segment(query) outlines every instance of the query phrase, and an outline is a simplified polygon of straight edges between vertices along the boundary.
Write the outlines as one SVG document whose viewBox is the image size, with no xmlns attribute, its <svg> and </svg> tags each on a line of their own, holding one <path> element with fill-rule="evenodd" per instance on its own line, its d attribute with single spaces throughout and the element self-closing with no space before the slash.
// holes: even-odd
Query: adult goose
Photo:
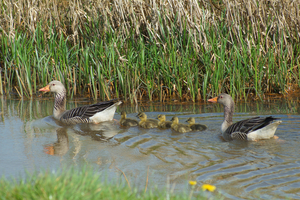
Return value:
<svg viewBox="0 0 300 200">
<path fill-rule="evenodd" d="M 55 92 L 55 101 L 54 105 L 53 114 L 54 118 L 66 124 L 88 123 L 92 123 L 96 124 L 104 121 L 108 121 L 112 120 L 117 106 L 123 102 L 114 100 L 101 102 L 95 104 L 78 107 L 70 110 L 66 110 L 66 90 L 64 86 L 60 81 L 55 80 L 52 81 L 46 86 L 38 90 L 44 92 Z"/>
<path fill-rule="evenodd" d="M 158 127 L 162 129 L 172 128 L 171 127 L 172 122 L 170 121 L 166 121 L 166 116 L 163 114 L 159 114 L 158 117 L 159 122 L 158 123 Z"/>
<path fill-rule="evenodd" d="M 123 126 L 127 127 L 132 126 L 136 126 L 138 125 L 138 121 L 134 119 L 128 118 L 127 119 L 126 114 L 123 110 L 121 113 L 120 125 Z"/>
<path fill-rule="evenodd" d="M 261 139 L 269 139 L 273 137 L 278 138 L 277 136 L 274 136 L 276 130 L 278 126 L 282 121 L 278 120 L 278 119 L 271 116 L 267 117 L 255 117 L 236 122 L 233 125 L 232 120 L 234 109 L 234 102 L 230 95 L 223 93 L 218 96 L 214 98 L 207 100 L 210 102 L 223 104 L 224 108 L 224 121 L 221 126 L 221 131 L 222 135 L 225 140 L 234 140 L 232 139 L 242 140 L 255 141 Z"/>
<path fill-rule="evenodd" d="M 143 128 L 154 128 L 158 127 L 158 121 L 154 119 L 147 119 L 147 115 L 143 112 L 139 112 L 137 116 L 140 119 L 139 126 Z"/>
<path fill-rule="evenodd" d="M 175 116 L 171 119 L 172 123 L 171 128 L 176 131 L 182 133 L 184 133 L 192 131 L 192 130 L 189 126 L 185 124 L 179 123 L 179 121 L 178 117 Z"/>
<path fill-rule="evenodd" d="M 203 131 L 207 129 L 207 126 L 206 125 L 198 124 L 195 123 L 195 119 L 194 117 L 190 117 L 186 122 L 190 123 L 189 124 L 189 127 L 194 131 Z"/>
</svg>

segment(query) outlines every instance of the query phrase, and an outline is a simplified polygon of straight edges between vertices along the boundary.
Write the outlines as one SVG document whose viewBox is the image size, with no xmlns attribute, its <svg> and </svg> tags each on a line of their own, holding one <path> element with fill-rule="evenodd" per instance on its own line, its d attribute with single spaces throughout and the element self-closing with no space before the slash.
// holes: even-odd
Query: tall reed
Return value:
<svg viewBox="0 0 300 200">
<path fill-rule="evenodd" d="M 299 36 L 300 2 L 294 2 L 273 0 L 260 2 L 241 0 L 225 0 L 217 4 L 212 1 L 174 1 L 158 1 L 154 0 L 140 1 L 120 1 L 80 0 L 75 2 L 63 1 L 56 3 L 48 0 L 42 1 L 25 0 L 13 1 L 4 0 L 0 2 L 1 14 L 0 31 L 1 45 L 0 64 L 2 68 L 1 77 L 3 83 L 0 87 L 5 95 L 13 91 L 20 96 L 32 97 L 38 88 L 56 78 L 64 83 L 70 96 L 87 94 L 96 99 L 122 98 L 134 102 L 145 97 L 150 99 L 163 101 L 173 97 L 192 101 L 225 92 L 241 98 L 250 95 L 261 96 L 265 93 L 273 92 L 285 94 L 293 83 L 300 84 L 299 57 L 300 53 Z"/>
</svg>

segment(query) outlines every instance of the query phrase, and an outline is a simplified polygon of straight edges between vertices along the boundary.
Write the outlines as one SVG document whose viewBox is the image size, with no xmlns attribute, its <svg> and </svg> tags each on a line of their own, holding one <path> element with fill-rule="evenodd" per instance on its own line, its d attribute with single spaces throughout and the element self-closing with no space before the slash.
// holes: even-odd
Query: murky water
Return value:
<svg viewBox="0 0 300 200">
<path fill-rule="evenodd" d="M 299 154 L 300 138 L 300 116 L 297 110 L 299 105 L 297 100 L 281 101 L 257 102 L 249 104 L 240 103 L 236 106 L 235 121 L 258 115 L 265 116 L 270 115 L 281 118 L 283 122 L 275 133 L 281 140 L 272 139 L 256 142 L 224 142 L 220 136 L 220 126 L 223 120 L 223 108 L 216 104 L 184 104 L 180 103 L 168 104 L 140 104 L 139 107 L 128 105 L 121 105 L 118 109 L 114 119 L 120 119 L 120 111 L 126 111 L 128 117 L 135 118 L 137 111 L 145 111 L 149 118 L 156 118 L 158 114 L 166 114 L 168 120 L 176 114 L 182 123 L 190 116 L 195 117 L 197 123 L 205 124 L 209 127 L 206 131 L 181 134 L 176 133 L 171 130 L 145 129 L 134 127 L 128 129 L 119 127 L 117 121 L 104 123 L 99 125 L 78 125 L 66 127 L 59 126 L 52 117 L 53 99 L 24 100 L 24 101 L 1 98 L 0 105 L 0 173 L 8 177 L 25 174 L 25 170 L 30 172 L 42 169 L 51 169 L 55 170 L 65 166 L 75 166 L 80 168 L 86 164 L 92 165 L 95 169 L 106 173 L 109 178 L 123 178 L 123 171 L 132 186 L 137 186 L 141 189 L 145 187 L 148 172 L 149 180 L 148 187 L 158 186 L 164 189 L 168 186 L 176 191 L 188 190 L 188 180 L 196 180 L 199 184 L 198 191 L 202 183 L 207 183 L 215 185 L 218 191 L 230 199 L 287 199 L 300 199 L 300 158 Z M 68 100 L 68 108 L 80 106 L 91 103 L 83 100 Z"/>
</svg>

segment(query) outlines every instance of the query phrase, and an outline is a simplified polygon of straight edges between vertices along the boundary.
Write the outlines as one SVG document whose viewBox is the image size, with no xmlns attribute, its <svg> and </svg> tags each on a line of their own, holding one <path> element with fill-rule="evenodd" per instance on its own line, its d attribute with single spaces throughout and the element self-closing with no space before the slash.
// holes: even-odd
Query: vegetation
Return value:
<svg viewBox="0 0 300 200">
<path fill-rule="evenodd" d="M 130 185 L 118 182 L 114 183 L 105 181 L 101 181 L 101 176 L 90 169 L 85 168 L 81 171 L 75 170 L 74 168 L 67 171 L 52 173 L 48 172 L 28 174 L 25 179 L 9 181 L 5 178 L 1 178 L 0 181 L 1 190 L 0 191 L 1 199 L 8 199 L 12 200 L 17 199 L 30 199 L 34 200 L 47 199 L 69 199 L 73 200 L 80 199 L 107 199 L 111 200 L 115 199 L 117 200 L 130 199 L 134 200 L 141 199 L 176 199 L 180 200 L 191 199 L 194 197 L 197 199 L 207 199 L 207 197 L 201 196 L 197 191 L 198 195 L 194 191 L 195 186 L 191 186 L 191 190 L 189 194 L 177 194 L 166 191 L 147 190 L 147 188 L 143 191 L 139 191 L 135 188 L 131 188 Z M 203 195 L 205 193 L 199 192 Z"/>
<path fill-rule="evenodd" d="M 82 0 L 74 1 L 60 0 L 56 1 L 48 0 L 2 0 L 0 4 L 0 94 L 9 94 L 13 91 L 20 96 L 32 97 L 38 89 L 54 79 L 62 81 L 66 86 L 69 96 L 80 95 L 88 95 L 96 99 L 122 98 L 134 102 L 145 97 L 154 100 L 166 101 L 169 97 L 195 101 L 226 92 L 241 98 L 246 98 L 251 94 L 258 96 L 267 93 L 279 93 L 284 94 L 300 85 L 300 67 L 299 62 L 300 50 L 299 31 L 300 1 L 274 0 L 265 1 L 231 0 L 167 1 L 145 0 L 118 1 Z"/>
</svg>

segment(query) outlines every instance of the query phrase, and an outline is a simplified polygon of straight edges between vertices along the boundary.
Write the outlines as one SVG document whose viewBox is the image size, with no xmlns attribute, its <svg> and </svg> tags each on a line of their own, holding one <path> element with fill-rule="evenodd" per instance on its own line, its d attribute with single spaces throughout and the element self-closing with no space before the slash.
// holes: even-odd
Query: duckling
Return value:
<svg viewBox="0 0 300 200">
<path fill-rule="evenodd" d="M 158 127 L 164 129 L 171 128 L 171 126 L 172 122 L 170 121 L 166 121 L 166 116 L 162 114 L 159 114 L 158 117 L 159 122 L 158 123 Z"/>
<path fill-rule="evenodd" d="M 143 112 L 139 112 L 137 116 L 140 119 L 139 126 L 143 128 L 154 128 L 158 127 L 158 121 L 154 119 L 147 119 L 147 115 Z"/>
<path fill-rule="evenodd" d="M 189 124 L 188 126 L 194 131 L 203 131 L 207 129 L 207 126 L 206 125 L 198 124 L 195 123 L 195 119 L 194 117 L 190 117 L 186 122 L 190 123 Z"/>
<path fill-rule="evenodd" d="M 126 118 L 126 112 L 122 111 L 121 114 L 120 125 L 123 126 L 127 126 L 125 127 L 132 126 L 136 126 L 138 125 L 138 121 L 134 119 L 128 118 Z"/>
<path fill-rule="evenodd" d="M 179 120 L 178 117 L 175 116 L 171 119 L 172 123 L 171 128 L 176 131 L 182 133 L 188 132 L 193 130 L 187 125 L 180 123 L 179 124 Z"/>
</svg>

